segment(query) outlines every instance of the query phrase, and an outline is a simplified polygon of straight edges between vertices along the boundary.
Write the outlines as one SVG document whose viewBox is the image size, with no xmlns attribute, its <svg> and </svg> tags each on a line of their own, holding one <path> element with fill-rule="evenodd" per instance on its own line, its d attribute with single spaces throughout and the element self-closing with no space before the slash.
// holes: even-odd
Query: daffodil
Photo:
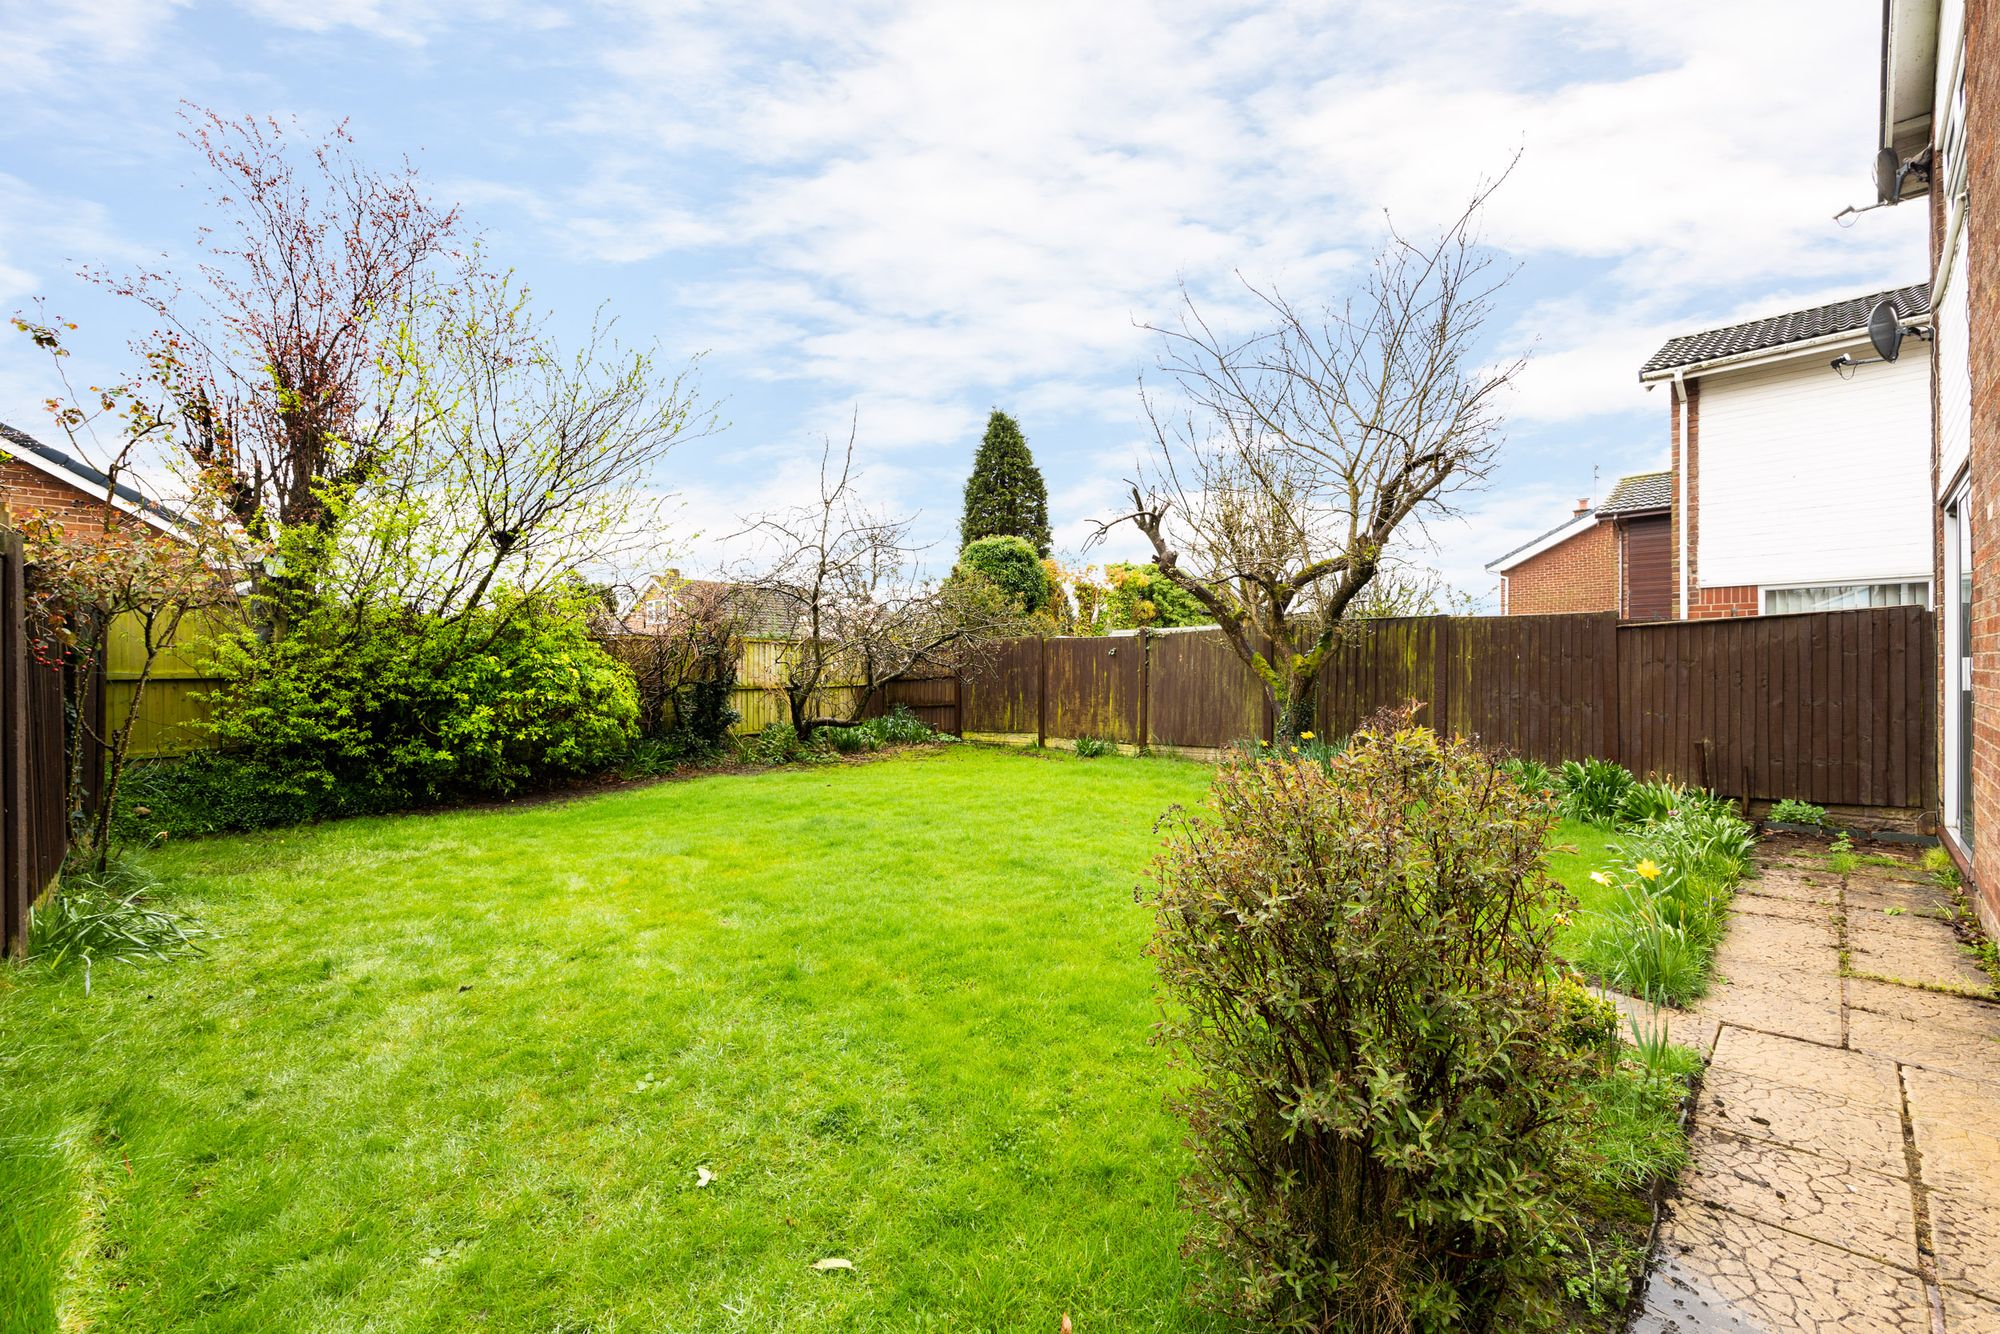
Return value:
<svg viewBox="0 0 2000 1334">
<path fill-rule="evenodd" d="M 1592 871 L 1589 876 L 1590 880 L 1601 885 L 1609 885 L 1612 879 L 1600 869 L 1599 871 Z"/>
<path fill-rule="evenodd" d="M 1636 874 L 1649 881 L 1656 880 L 1661 874 L 1663 869 L 1650 859 L 1643 859 L 1632 868 Z"/>
<path fill-rule="evenodd" d="M 1301 752 L 1297 746 L 1291 746 L 1289 752 L 1293 755 L 1297 755 Z"/>
<path fill-rule="evenodd" d="M 1309 741 L 1313 739 L 1315 734 L 1311 731 L 1305 731 L 1300 734 L 1302 740 Z"/>
</svg>

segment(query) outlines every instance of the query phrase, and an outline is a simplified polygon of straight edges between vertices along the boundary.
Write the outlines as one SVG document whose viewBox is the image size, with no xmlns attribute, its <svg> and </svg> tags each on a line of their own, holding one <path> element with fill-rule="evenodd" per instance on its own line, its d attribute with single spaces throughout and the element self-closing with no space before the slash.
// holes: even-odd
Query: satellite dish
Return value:
<svg viewBox="0 0 2000 1334">
<path fill-rule="evenodd" d="M 1893 302 L 1885 299 L 1872 307 L 1867 320 L 1867 329 L 1870 341 L 1875 351 L 1884 361 L 1892 362 L 1897 359 L 1904 334 L 1901 318 Z"/>
<path fill-rule="evenodd" d="M 1900 194 L 1902 163 L 1893 147 L 1884 147 L 1879 151 L 1875 161 L 1874 178 L 1879 204 L 1892 205 L 1898 202 Z"/>
</svg>

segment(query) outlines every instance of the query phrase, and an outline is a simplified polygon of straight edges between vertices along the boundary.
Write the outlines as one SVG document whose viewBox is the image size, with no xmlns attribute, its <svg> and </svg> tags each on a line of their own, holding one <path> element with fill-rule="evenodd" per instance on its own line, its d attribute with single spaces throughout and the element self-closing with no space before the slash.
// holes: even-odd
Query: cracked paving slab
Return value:
<svg viewBox="0 0 2000 1334">
<path fill-rule="evenodd" d="M 1714 1128 L 1701 1128 L 1693 1138 L 1691 1167 L 1680 1185 L 1684 1197 L 1720 1207 L 1880 1261 L 1915 1270 L 1918 1264 L 1916 1231 L 1908 1181 L 1861 1169 L 1843 1160 L 1806 1153 L 1773 1142 L 1750 1139 Z"/>
<path fill-rule="evenodd" d="M 1864 1100 L 1852 1100 L 1821 1091 L 1794 1087 L 1757 1075 L 1729 1069 L 1711 1069 L 1703 1084 L 1696 1118 L 1753 1140 L 1766 1140 L 1847 1162 L 1886 1175 L 1900 1175 L 1905 1167 L 1901 1118 L 1897 1110 Z"/>
<path fill-rule="evenodd" d="M 1636 1334 L 1707 1334 L 1712 1331 L 1833 1333 L 1864 1330 L 1914 1334 L 1930 1334 L 1932 1311 L 1923 1284 L 1914 1274 L 1722 1209 L 1682 1205 L 1663 1226 L 1655 1266 L 1640 1313 L 1629 1328 Z"/>
<path fill-rule="evenodd" d="M 1851 969 L 1882 975 L 1920 986 L 1941 985 L 1990 993 L 1990 982 L 1948 924 L 1925 916 L 1850 912 L 1846 929 Z"/>
</svg>

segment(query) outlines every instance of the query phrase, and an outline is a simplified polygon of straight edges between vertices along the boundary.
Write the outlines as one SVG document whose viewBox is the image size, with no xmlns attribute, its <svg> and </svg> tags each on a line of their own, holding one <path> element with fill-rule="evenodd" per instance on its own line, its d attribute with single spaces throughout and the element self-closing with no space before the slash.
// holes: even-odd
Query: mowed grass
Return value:
<svg viewBox="0 0 2000 1334">
<path fill-rule="evenodd" d="M 1183 1298 L 1180 1129 L 1161 1106 L 1169 1070 L 1152 1048 L 1148 916 L 1132 899 L 1164 809 L 1202 800 L 1210 770 L 1184 761 L 1033 756 L 959 747 L 870 763 L 701 779 L 539 807 L 370 820 L 166 848 L 149 859 L 215 935 L 207 958 L 139 970 L 103 965 L 86 997 L 80 975 L 0 970 L 0 1326 L 157 1330 L 751 1330 L 1049 1328 L 1068 1310 L 1081 1330 L 1210 1328 Z M 851 1272 L 812 1270 L 825 1257 L 850 1259 Z"/>
<path fill-rule="evenodd" d="M 1558 948 L 1567 952 L 1580 946 L 1595 919 L 1609 907 L 1617 891 L 1590 879 L 1591 873 L 1605 869 L 1610 863 L 1609 845 L 1619 840 L 1621 832 L 1566 819 L 1557 825 L 1549 840 L 1548 870 L 1551 876 L 1560 881 L 1577 901 L 1577 910 L 1572 914 L 1570 923 L 1558 933 Z"/>
<path fill-rule="evenodd" d="M 1168 806 L 1202 801 L 1211 770 L 1195 763 L 949 748 L 865 763 L 702 778 L 559 804 L 362 821 L 164 848 L 148 860 L 215 935 L 206 958 L 139 970 L 101 965 L 87 996 L 80 975 L 0 968 L 0 1329 L 415 1330 L 1053 1329 L 1067 1311 L 1079 1330 L 1216 1328 L 1184 1295 L 1181 1128 L 1162 1108 L 1171 1072 L 1146 1040 L 1152 1016 L 1147 913 L 1132 900 Z M 1552 869 L 1587 899 L 1606 835 L 1568 824 L 1553 839 Z M 852 1261 L 852 1271 L 814 1271 L 829 1256 Z"/>
</svg>

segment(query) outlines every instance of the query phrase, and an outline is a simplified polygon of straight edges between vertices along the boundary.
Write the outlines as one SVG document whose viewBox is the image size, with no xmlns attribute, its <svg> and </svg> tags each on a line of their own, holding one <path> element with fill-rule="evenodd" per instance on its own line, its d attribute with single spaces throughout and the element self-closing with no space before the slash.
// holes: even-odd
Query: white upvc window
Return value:
<svg viewBox="0 0 2000 1334">
<path fill-rule="evenodd" d="M 1930 606 L 1931 582 L 1926 578 L 1866 583 L 1848 583 L 1760 588 L 1761 612 L 1768 614 L 1831 611 L 1907 605 Z"/>
</svg>

